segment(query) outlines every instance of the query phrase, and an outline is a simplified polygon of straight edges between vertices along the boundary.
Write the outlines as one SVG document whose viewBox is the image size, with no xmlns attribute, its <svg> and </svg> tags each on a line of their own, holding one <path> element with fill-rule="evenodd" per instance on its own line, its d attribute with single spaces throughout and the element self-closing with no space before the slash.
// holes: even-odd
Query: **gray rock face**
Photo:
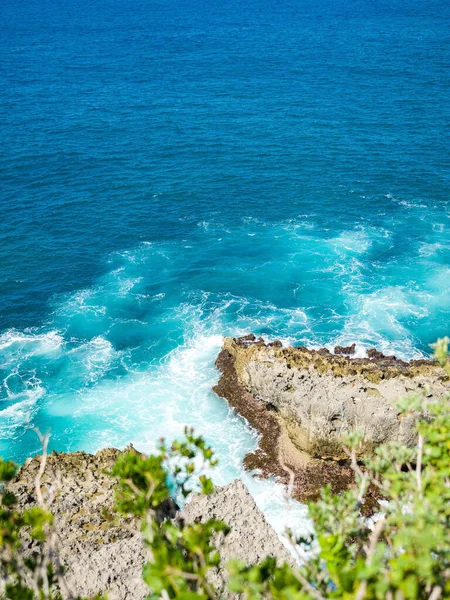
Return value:
<svg viewBox="0 0 450 600">
<path fill-rule="evenodd" d="M 109 600 L 143 600 L 149 591 L 141 578 L 142 567 L 149 558 L 148 552 L 143 546 L 140 534 L 136 532 L 137 524 L 121 517 L 112 526 L 104 517 L 104 510 L 110 510 L 113 504 L 114 480 L 103 471 L 110 469 L 120 453 L 113 449 L 105 449 L 92 456 L 83 452 L 52 454 L 48 457 L 46 469 L 42 482 L 45 489 L 54 489 L 54 499 L 49 508 L 54 515 L 60 544 L 60 555 L 67 568 L 66 580 L 73 594 L 92 595 L 107 591 Z M 225 539 L 220 538 L 216 540 L 223 557 L 221 568 L 211 574 L 211 579 L 222 591 L 225 587 L 226 575 L 223 566 L 234 557 L 252 564 L 271 554 L 288 561 L 289 556 L 284 547 L 257 507 L 243 483 L 237 480 L 227 486 L 218 489 L 210 496 L 195 496 L 178 518 L 184 518 L 188 523 L 204 521 L 212 517 L 225 521 L 233 530 Z M 39 459 L 33 459 L 24 466 L 10 487 L 18 497 L 19 510 L 35 505 L 34 479 L 39 467 Z"/>
<path fill-rule="evenodd" d="M 409 393 L 418 391 L 419 380 L 405 382 L 399 378 L 377 383 L 366 381 L 355 375 L 346 375 L 338 378 L 333 374 L 326 373 L 322 374 L 312 370 L 289 368 L 285 361 L 274 360 L 270 365 L 266 361 L 262 363 L 254 360 L 247 365 L 247 383 L 249 391 L 259 399 L 270 403 L 278 409 L 283 418 L 290 437 L 298 448 L 314 455 L 322 456 L 340 454 L 333 441 L 338 441 L 342 434 L 357 430 L 363 432 L 366 444 L 378 444 L 394 440 L 409 445 L 413 443 L 415 438 L 414 430 L 415 418 L 411 416 L 401 419 L 395 405 L 395 401 Z M 425 378 L 422 383 L 426 386 Z"/>
<path fill-rule="evenodd" d="M 273 556 L 281 563 L 285 562 L 292 563 L 292 558 L 272 528 L 256 505 L 246 486 L 240 480 L 236 480 L 227 486 L 219 488 L 212 494 L 208 496 L 197 495 L 185 508 L 181 515 L 187 523 L 203 522 L 211 518 L 221 520 L 231 527 L 230 533 L 225 537 L 220 534 L 217 538 L 216 542 L 221 554 L 221 564 L 219 569 L 211 572 L 211 581 L 221 593 L 225 592 L 227 577 L 226 564 L 234 559 L 242 559 L 248 564 L 258 564 L 268 556 Z"/>
<path fill-rule="evenodd" d="M 69 554 L 63 543 L 65 562 L 68 568 L 66 578 L 68 586 L 75 594 L 91 596 L 101 592 L 107 592 L 108 600 L 144 600 L 150 591 L 142 579 L 142 567 L 148 559 L 147 553 L 143 546 L 140 534 L 106 544 L 98 549 L 90 551 L 85 547 L 83 552 L 75 550 Z"/>
<path fill-rule="evenodd" d="M 104 472 L 110 470 L 121 451 L 114 449 L 106 449 L 92 455 L 83 452 L 67 453 L 54 453 L 48 456 L 46 469 L 42 479 L 42 487 L 47 491 L 53 491 L 54 498 L 49 507 L 54 517 L 59 540 L 60 557 L 67 567 L 66 581 L 75 595 L 93 595 L 107 590 L 109 600 L 142 600 L 148 591 L 140 576 L 146 554 L 139 535 L 133 533 L 133 523 L 120 517 L 113 527 L 105 518 L 103 512 L 112 509 L 114 490 L 114 479 Z M 34 478 L 39 467 L 39 459 L 35 458 L 26 464 L 20 471 L 16 480 L 10 487 L 17 496 L 20 508 L 25 509 L 35 504 Z"/>
</svg>

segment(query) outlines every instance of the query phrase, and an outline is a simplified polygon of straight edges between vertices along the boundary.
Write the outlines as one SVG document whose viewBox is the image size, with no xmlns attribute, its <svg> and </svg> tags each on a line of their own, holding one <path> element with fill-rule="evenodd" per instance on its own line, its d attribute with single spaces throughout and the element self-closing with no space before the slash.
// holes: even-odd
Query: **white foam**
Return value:
<svg viewBox="0 0 450 600">
<path fill-rule="evenodd" d="M 102 290 L 101 285 L 93 288 L 80 290 L 66 299 L 66 300 L 57 307 L 55 313 L 57 317 L 62 317 L 69 320 L 79 314 L 87 316 L 91 315 L 102 318 L 107 313 L 106 305 L 99 302 L 99 294 Z"/>
<path fill-rule="evenodd" d="M 77 361 L 83 363 L 87 371 L 89 381 L 95 381 L 102 377 L 109 367 L 112 361 L 119 353 L 115 351 L 111 343 L 101 336 L 97 336 L 87 343 L 80 345 L 73 349 L 69 350 L 68 355 L 77 355 Z"/>
<path fill-rule="evenodd" d="M 143 280 L 143 277 L 136 277 L 134 278 L 127 278 L 120 281 L 119 290 L 119 294 L 122 295 L 126 295 L 133 289 L 135 285 Z"/>
<path fill-rule="evenodd" d="M 264 514 L 268 522 L 278 534 L 288 550 L 293 551 L 285 534 L 289 530 L 296 536 L 306 536 L 313 533 L 313 526 L 306 505 L 300 503 L 287 496 L 286 487 L 272 480 L 263 480 L 252 477 L 251 474 L 243 472 L 241 478 L 248 488 L 254 499 L 258 507 Z"/>
<path fill-rule="evenodd" d="M 55 331 L 51 331 L 44 333 L 22 332 L 13 329 L 9 329 L 0 335 L 0 351 L 10 348 L 14 350 L 24 350 L 29 355 L 37 355 L 50 353 L 60 349 L 63 339 L 59 332 Z"/>
<path fill-rule="evenodd" d="M 425 242 L 420 245 L 418 252 L 420 256 L 425 257 L 430 257 L 436 254 L 437 252 L 443 248 L 442 244 L 438 243 L 425 243 Z"/>
<path fill-rule="evenodd" d="M 7 376 L 5 385 L 14 404 L 0 414 L 6 424 L 22 426 L 40 403 L 46 417 L 66 417 L 76 431 L 78 447 L 93 451 L 105 446 L 124 446 L 130 443 L 145 451 L 153 451 L 159 437 L 173 438 L 181 436 L 185 425 L 193 426 L 199 434 L 203 434 L 217 451 L 221 463 L 214 475 L 217 484 L 226 484 L 236 477 L 242 477 L 271 524 L 280 532 L 297 520 L 301 529 L 309 527 L 305 506 L 295 504 L 287 511 L 283 488 L 274 481 L 255 480 L 242 470 L 242 458 L 257 445 L 257 434 L 218 397 L 210 391 L 219 376 L 213 364 L 222 343 L 222 335 L 238 336 L 254 332 L 270 340 L 276 335 L 286 344 L 304 343 L 313 347 L 345 345 L 358 341 L 356 356 L 365 356 L 367 347 L 375 345 L 384 352 L 407 358 L 422 356 L 415 350 L 416 343 L 404 321 L 426 319 L 431 301 L 415 289 L 378 284 L 377 290 L 365 277 L 367 254 L 378 244 L 389 244 L 391 233 L 386 229 L 361 227 L 343 232 L 331 239 L 308 232 L 315 226 L 306 215 L 285 223 L 269 224 L 253 218 L 245 221 L 243 230 L 263 243 L 279 238 L 277 249 L 285 253 L 264 262 L 271 272 L 286 267 L 286 280 L 298 305 L 280 308 L 275 303 L 228 293 L 177 290 L 182 300 L 173 301 L 172 293 L 140 293 L 141 281 L 153 284 L 147 273 L 155 264 L 177 272 L 184 263 L 172 247 L 144 243 L 135 249 L 117 254 L 114 259 L 123 265 L 101 278 L 95 287 L 72 294 L 55 309 L 55 323 L 73 337 L 65 342 L 57 329 L 47 333 L 8 331 L 0 337 L 0 350 L 9 360 L 10 375 L 23 358 L 40 355 L 58 358 L 57 378 L 51 381 L 52 390 L 28 372 L 23 372 L 23 386 L 17 394 Z M 140 363 L 130 351 L 118 352 L 107 338 L 114 325 L 134 321 L 126 311 L 143 304 L 143 319 L 167 324 L 167 339 L 177 347 L 157 362 Z M 302 304 L 302 270 L 309 261 L 319 273 L 328 272 L 345 300 L 345 315 L 331 310 L 323 317 L 312 318 L 314 312 Z M 431 270 L 426 286 L 440 291 L 439 303 L 448 295 L 448 267 Z M 198 225 L 200 238 L 217 225 L 201 221 Z M 120 377 L 107 378 L 108 371 L 119 363 Z M 330 323 L 336 328 L 327 334 L 322 333 Z M 149 338 L 147 349 L 160 342 Z"/>
<path fill-rule="evenodd" d="M 7 394 L 8 401 L 13 403 L 2 410 L 0 402 L 0 431 L 2 436 L 12 438 L 31 422 L 38 407 L 38 401 L 45 396 L 46 391 L 40 379 L 39 380 L 34 372 L 30 378 L 22 383 L 22 390 L 18 392 L 11 392 L 8 381 L 10 377 L 16 376 L 20 377 L 18 373 L 13 372 L 2 381 Z"/>
<path fill-rule="evenodd" d="M 374 345 L 385 354 L 394 354 L 400 358 L 407 360 L 414 358 L 422 358 L 423 354 L 417 350 L 417 344 L 401 321 L 411 316 L 421 319 L 428 317 L 428 309 L 423 304 L 420 295 L 416 299 L 416 294 L 412 291 L 400 287 L 390 286 L 385 288 L 381 288 L 370 294 L 355 296 L 353 310 L 351 314 L 346 317 L 344 327 L 338 338 L 333 341 L 333 345 L 347 345 L 355 340 L 359 341 L 360 355 L 362 350 Z"/>
<path fill-rule="evenodd" d="M 372 244 L 372 239 L 366 232 L 361 229 L 360 230 L 346 231 L 342 232 L 339 236 L 331 239 L 328 243 L 332 245 L 336 250 L 358 253 L 366 253 Z"/>
</svg>

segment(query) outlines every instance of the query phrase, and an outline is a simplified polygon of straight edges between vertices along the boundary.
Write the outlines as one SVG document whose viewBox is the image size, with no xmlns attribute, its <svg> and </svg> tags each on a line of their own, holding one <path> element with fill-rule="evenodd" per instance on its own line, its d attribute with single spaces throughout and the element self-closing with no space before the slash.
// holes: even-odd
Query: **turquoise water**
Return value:
<svg viewBox="0 0 450 600">
<path fill-rule="evenodd" d="M 357 343 L 360 355 L 370 345 L 406 358 L 427 355 L 431 341 L 449 332 L 450 298 L 449 184 L 450 66 L 450 5 L 441 1 L 364 2 L 355 0 L 281 2 L 274 5 L 263 2 L 138 1 L 36 0 L 3 0 L 0 7 L 1 31 L 0 228 L 0 455 L 20 461 L 39 450 L 33 426 L 52 433 L 51 446 L 59 451 L 128 445 L 151 451 L 157 438 L 179 436 L 185 423 L 193 426 L 217 448 L 221 462 L 216 478 L 220 484 L 240 474 L 242 457 L 257 444 L 255 434 L 210 390 L 219 377 L 213 365 L 223 335 L 256 334 L 314 346 Z M 254 495 L 276 521 L 282 493 L 271 484 L 251 483 Z"/>
</svg>

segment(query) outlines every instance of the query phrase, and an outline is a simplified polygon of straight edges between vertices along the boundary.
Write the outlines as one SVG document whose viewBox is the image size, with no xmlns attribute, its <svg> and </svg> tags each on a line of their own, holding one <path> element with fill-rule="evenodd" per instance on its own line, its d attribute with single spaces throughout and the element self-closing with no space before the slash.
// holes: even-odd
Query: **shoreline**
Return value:
<svg viewBox="0 0 450 600">
<path fill-rule="evenodd" d="M 215 364 L 221 375 L 213 391 L 227 400 L 228 404 L 259 434 L 258 449 L 246 455 L 243 462 L 244 468 L 263 478 L 274 476 L 282 483 L 288 483 L 291 471 L 295 473 L 293 497 L 301 502 L 316 498 L 323 486 L 330 484 L 334 493 L 345 490 L 353 479 L 353 473 L 338 437 L 357 428 L 358 422 L 364 424 L 366 437 L 361 453 L 370 452 L 380 443 L 397 440 L 410 445 L 414 439 L 414 424 L 418 417 L 401 415 L 392 402 L 408 392 L 413 393 L 431 385 L 430 399 L 448 389 L 448 379 L 435 361 L 424 359 L 405 361 L 383 354 L 375 349 L 370 349 L 367 358 L 351 358 L 356 346 L 336 347 L 334 355 L 327 349 L 311 350 L 304 347 L 284 347 L 280 341 L 268 342 L 251 334 L 240 338 L 226 338 Z"/>
<path fill-rule="evenodd" d="M 329 484 L 336 493 L 347 488 L 354 475 L 348 465 L 331 462 L 316 461 L 305 453 L 299 452 L 291 442 L 286 429 L 273 408 L 258 401 L 249 393 L 239 381 L 232 356 L 223 347 L 216 361 L 216 365 L 221 373 L 219 381 L 212 389 L 215 393 L 226 400 L 232 409 L 236 411 L 259 435 L 258 446 L 256 450 L 247 454 L 243 461 L 243 467 L 249 471 L 255 471 L 257 476 L 263 478 L 274 476 L 281 483 L 287 485 L 289 481 L 289 471 L 280 464 L 280 452 L 284 457 L 284 462 L 287 468 L 295 472 L 296 482 L 293 492 L 293 498 L 301 502 L 317 497 L 320 488 Z"/>
<path fill-rule="evenodd" d="M 115 479 L 107 474 L 123 451 L 107 447 L 93 454 L 80 451 L 69 453 L 53 452 L 47 455 L 45 470 L 41 478 L 41 491 L 50 495 L 49 511 L 54 515 L 60 557 L 67 568 L 66 582 L 75 594 L 92 595 L 107 591 L 109 600 L 121 600 L 128 598 L 140 600 L 148 597 L 149 589 L 142 580 L 142 567 L 151 557 L 144 543 L 136 518 L 113 514 Z M 292 557 L 242 481 L 237 478 L 227 485 L 218 487 L 209 495 L 193 494 L 181 511 L 174 502 L 163 502 L 158 510 L 160 519 L 181 519 L 188 523 L 204 522 L 211 518 L 222 520 L 232 529 L 226 538 L 216 538 L 221 552 L 221 561 L 218 568 L 211 570 L 212 583 L 221 591 L 225 590 L 227 580 L 226 563 L 235 558 L 251 564 L 259 563 L 271 554 L 280 562 L 292 563 Z M 26 463 L 7 486 L 17 497 L 19 511 L 36 505 L 35 477 L 41 465 L 38 455 Z M 26 538 L 25 542 L 28 552 L 32 553 L 39 543 Z"/>
</svg>

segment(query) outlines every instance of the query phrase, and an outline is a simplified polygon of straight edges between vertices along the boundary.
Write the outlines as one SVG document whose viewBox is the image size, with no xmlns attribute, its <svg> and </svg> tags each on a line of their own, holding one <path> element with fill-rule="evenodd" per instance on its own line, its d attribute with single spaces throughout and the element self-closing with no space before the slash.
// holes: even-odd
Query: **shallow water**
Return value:
<svg viewBox="0 0 450 600">
<path fill-rule="evenodd" d="M 59 450 L 89 450 L 130 443 L 149 451 L 161 435 L 171 439 L 188 423 L 208 438 L 219 454 L 218 484 L 240 475 L 242 457 L 257 444 L 256 436 L 211 390 L 218 376 L 213 364 L 224 335 L 255 333 L 289 342 L 331 347 L 356 341 L 360 355 L 371 345 L 405 358 L 427 355 L 430 343 L 448 332 L 450 309 L 449 171 L 450 91 L 448 75 L 450 40 L 450 6 L 443 2 L 382 2 L 370 7 L 361 2 L 288 2 L 274 6 L 255 2 L 219 2 L 208 8 L 200 2 L 100 2 L 48 0 L 1 3 L 0 97 L 2 105 L 0 180 L 2 223 L 0 231 L 0 455 L 20 461 L 39 449 L 32 425 L 52 432 L 52 447 Z M 273 483 L 251 482 L 253 494 L 279 528 L 284 502 L 281 490 Z"/>
</svg>

